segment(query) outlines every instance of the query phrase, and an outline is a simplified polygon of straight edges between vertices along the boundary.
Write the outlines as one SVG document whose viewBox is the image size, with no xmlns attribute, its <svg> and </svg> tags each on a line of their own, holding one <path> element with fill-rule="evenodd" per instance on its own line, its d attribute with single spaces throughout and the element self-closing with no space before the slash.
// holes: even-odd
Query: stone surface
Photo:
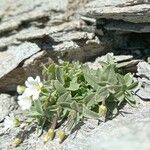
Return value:
<svg viewBox="0 0 150 150">
<path fill-rule="evenodd" d="M 149 64 L 146 62 L 141 62 L 137 65 L 138 69 L 137 67 L 138 75 L 140 75 L 141 77 L 145 77 L 149 79 L 150 79 L 150 64 Z"/>
<path fill-rule="evenodd" d="M 92 0 L 63 0 L 65 1 L 57 0 L 35 0 L 37 1 L 31 0 L 27 1 L 21 0 L 2 0 L 0 4 L 0 58 L 1 63 L 0 66 L 0 92 L 14 91 L 17 84 L 23 83 L 27 76 L 30 76 L 41 73 L 41 67 L 35 66 L 43 63 L 47 63 L 50 60 L 56 62 L 60 59 L 72 61 L 73 60 L 78 60 L 83 62 L 88 61 L 108 52 L 113 50 L 114 51 L 123 54 L 128 54 L 130 53 L 138 57 L 147 57 L 146 53 L 149 53 L 150 46 L 149 33 L 150 35 L 149 24 L 149 1 L 145 0 L 139 0 L 135 1 L 127 0 L 108 0 L 104 1 Z M 28 50 L 28 43 L 35 45 L 32 47 L 38 47 L 37 51 L 30 51 L 26 57 L 23 52 Z M 135 68 L 137 61 L 131 61 L 130 64 L 129 70 Z M 35 63 L 34 58 L 43 62 Z M 43 53 L 35 54 L 41 51 Z M 12 59 L 13 55 L 17 56 Z M 24 63 L 28 61 L 28 65 Z M 17 83 L 17 77 L 19 80 Z"/>
<path fill-rule="evenodd" d="M 135 93 L 144 100 L 150 100 L 150 64 L 149 64 L 146 62 L 140 62 L 137 66 L 137 75 L 140 76 L 139 79 L 138 79 L 141 85 L 140 89 Z"/>
<path fill-rule="evenodd" d="M 113 22 L 109 23 L 105 26 L 104 27 L 105 29 L 109 31 L 109 30 L 112 31 L 118 31 L 122 33 L 131 33 L 129 32 L 136 33 L 149 33 L 150 31 L 150 25 L 148 24 L 139 24 L 131 23 L 127 22 L 129 23 L 118 21 L 113 21 L 115 22 L 111 21 Z"/>
<path fill-rule="evenodd" d="M 30 43 L 24 42 L 26 43 L 24 43 L 19 46 L 14 46 L 10 47 L 7 51 L 2 52 L 0 56 L 0 78 L 1 78 L 14 69 L 24 60 L 28 58 L 33 55 L 39 51 L 40 51 L 40 49 L 37 45 Z"/>
<path fill-rule="evenodd" d="M 26 60 L 25 59 L 23 64 L 20 64 L 20 67 L 18 67 L 13 70 L 6 75 L 0 79 L 0 91 L 2 92 L 9 91 L 7 92 L 16 91 L 16 89 L 17 85 L 22 84 L 24 84 L 24 81 L 30 76 L 34 77 L 38 75 L 41 75 L 42 69 L 42 64 L 49 64 L 53 62 L 53 61 L 48 55 L 45 51 L 40 51 L 42 52 L 39 52 L 34 55 Z"/>
<path fill-rule="evenodd" d="M 73 0 L 6 0 L 1 0 L 0 5 L 0 92 L 15 92 L 17 84 L 23 84 L 28 76 L 32 76 L 41 75 L 42 65 L 44 65 L 62 60 L 78 60 L 84 62 L 93 60 L 97 57 L 110 51 L 113 51 L 117 54 L 132 54 L 138 58 L 145 58 L 149 56 L 150 46 L 150 1 L 148 0 Z M 57 139 L 44 145 L 42 137 L 38 138 L 33 129 L 29 128 L 27 136 L 22 144 L 16 149 L 20 150 L 25 149 L 30 150 L 37 149 L 41 149 L 45 150 L 50 149 L 75 150 L 97 150 L 101 149 L 106 150 L 110 149 L 115 150 L 132 150 L 136 149 L 149 150 L 150 148 L 149 144 L 150 134 L 149 130 L 150 122 L 150 102 L 142 102 L 138 108 L 131 108 L 127 106 L 121 110 L 124 117 L 121 114 L 115 118 L 97 126 L 94 120 L 87 121 L 78 131 L 69 136 L 67 140 L 59 145 Z M 0 94 L 0 149 L 5 150 L 13 148 L 10 146 L 12 139 L 23 129 L 17 128 L 6 133 L 3 130 L 3 124 L 2 120 L 12 111 L 19 115 L 24 116 L 24 112 L 12 108 L 17 106 L 14 102 L 14 98 L 7 94 Z M 149 65 L 145 62 L 138 62 L 141 60 L 132 60 L 132 56 L 119 56 L 115 58 L 120 62 L 120 67 L 127 66 L 126 70 L 137 72 L 136 64 L 139 63 L 138 68 L 139 81 L 142 86 L 137 93 L 142 99 L 150 100 L 150 78 L 149 74 L 150 70 Z M 97 67 L 98 58 L 96 60 L 93 67 Z"/>
<path fill-rule="evenodd" d="M 68 150 L 79 150 L 77 149 L 84 150 L 97 150 L 102 149 L 107 150 L 111 148 L 113 150 L 137 150 L 135 149 L 149 150 L 150 148 L 149 142 L 150 136 L 149 128 L 150 124 L 150 117 L 149 119 L 150 111 L 150 103 L 148 102 L 142 102 L 141 100 L 140 106 L 139 104 L 138 108 L 133 108 L 127 105 L 122 109 L 120 110 L 121 114 L 115 118 L 106 122 L 102 122 L 98 127 L 97 122 L 97 121 L 92 120 L 86 121 L 84 125 L 80 127 L 80 129 L 72 134 L 61 144 L 58 143 L 58 139 L 56 137 L 51 143 L 50 141 L 46 144 L 43 143 L 43 136 L 39 138 L 37 136 L 34 131 L 35 131 L 34 128 L 29 127 L 26 134 L 27 136 L 24 141 L 16 150 L 25 149 L 29 150 L 36 149 L 51 150 L 55 149 Z M 15 128 L 4 135 L 0 137 L 0 147 L 1 149 L 6 150 L 12 148 L 10 145 L 11 145 L 12 139 L 22 130 L 19 128 Z M 1 130 L 2 128 L 2 123 L 0 128 Z"/>
<path fill-rule="evenodd" d="M 5 94 L 0 94 L 0 122 L 4 120 L 4 119 L 15 107 L 16 102 L 15 101 L 14 97 L 9 96 L 11 95 Z"/>
<path fill-rule="evenodd" d="M 96 0 L 89 2 L 81 12 L 82 15 L 87 16 L 98 19 L 101 18 L 113 19 L 118 20 L 122 20 L 137 23 L 144 22 L 148 22 L 150 21 L 149 14 L 149 7 L 150 9 L 149 0 L 147 3 L 147 0 L 142 0 L 141 3 L 138 3 L 138 1 L 134 3 L 134 1 L 124 0 L 117 0 L 114 2 L 113 0 L 109 0 L 103 1 Z"/>
</svg>

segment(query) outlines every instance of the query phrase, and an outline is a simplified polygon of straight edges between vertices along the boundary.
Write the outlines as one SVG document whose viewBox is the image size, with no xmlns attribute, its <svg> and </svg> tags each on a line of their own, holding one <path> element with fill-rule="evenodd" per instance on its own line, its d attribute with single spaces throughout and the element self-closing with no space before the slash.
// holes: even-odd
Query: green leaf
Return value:
<svg viewBox="0 0 150 150">
<path fill-rule="evenodd" d="M 118 92 L 115 96 L 116 100 L 119 102 L 118 105 L 119 107 L 120 105 L 124 100 L 125 96 L 123 91 Z"/>
<path fill-rule="evenodd" d="M 75 111 L 70 111 L 69 115 L 68 116 L 66 127 L 66 128 L 70 133 L 72 130 L 78 122 L 77 117 L 78 117 L 78 113 Z"/>
<path fill-rule="evenodd" d="M 91 111 L 91 110 L 84 106 L 83 109 L 83 116 L 87 118 L 98 119 L 99 119 L 99 115 L 95 112 Z"/>
<path fill-rule="evenodd" d="M 59 93 L 59 94 L 63 94 L 67 92 L 67 91 L 63 86 L 58 80 L 54 80 L 54 85 L 56 89 Z"/>
<path fill-rule="evenodd" d="M 65 93 L 58 98 L 57 101 L 58 104 L 62 102 L 69 101 L 71 100 L 71 97 L 70 92 L 67 92 Z"/>
<path fill-rule="evenodd" d="M 72 82 L 70 82 L 70 84 L 69 88 L 66 88 L 71 91 L 75 91 L 79 89 L 80 84 Z"/>
<path fill-rule="evenodd" d="M 81 110 L 77 102 L 75 101 L 74 100 L 71 104 L 71 108 L 76 111 L 78 112 L 82 111 Z"/>
<path fill-rule="evenodd" d="M 50 106 L 46 109 L 50 112 L 54 112 L 58 110 L 58 105 L 52 105 Z"/>
<path fill-rule="evenodd" d="M 43 115 L 44 113 L 42 106 L 42 104 L 40 100 L 36 100 L 35 102 L 34 100 L 34 106 L 37 112 Z"/>
<path fill-rule="evenodd" d="M 113 53 L 109 53 L 106 55 L 107 59 L 107 63 L 112 64 L 116 63 L 115 62 L 115 58 L 113 57 Z"/>
<path fill-rule="evenodd" d="M 35 110 L 30 110 L 30 113 L 29 111 L 28 116 L 33 117 L 38 117 L 39 115 L 39 117 L 43 116 L 43 115 Z"/>
<path fill-rule="evenodd" d="M 90 101 L 92 100 L 95 95 L 95 93 L 91 93 L 87 95 L 83 100 L 84 104 L 86 104 Z"/>
<path fill-rule="evenodd" d="M 125 82 L 127 86 L 130 86 L 132 84 L 133 80 L 133 75 L 131 73 L 127 73 L 124 77 Z"/>
<path fill-rule="evenodd" d="M 128 85 L 128 90 L 131 90 L 137 87 L 138 83 L 138 81 L 133 82 L 129 87 Z"/>
<path fill-rule="evenodd" d="M 41 93 L 45 95 L 49 94 L 49 92 L 47 88 L 46 87 L 42 87 L 41 92 L 43 92 Z"/>
<path fill-rule="evenodd" d="M 64 84 L 64 75 L 63 68 L 62 68 L 59 66 L 57 66 L 55 70 L 56 79 L 61 83 Z"/>
<path fill-rule="evenodd" d="M 60 102 L 59 105 L 65 109 L 69 110 L 73 110 L 71 108 L 71 103 L 69 102 Z"/>
<path fill-rule="evenodd" d="M 119 84 L 124 85 L 125 85 L 125 81 L 123 76 L 121 74 L 117 73 L 117 77 Z"/>
<path fill-rule="evenodd" d="M 130 101 L 132 100 L 128 97 L 125 97 L 125 99 L 128 103 L 130 106 L 135 107 L 136 107 L 136 102 L 134 101 Z"/>
<path fill-rule="evenodd" d="M 96 93 L 92 99 L 87 103 L 87 107 L 90 108 L 96 105 L 100 102 L 101 102 L 106 99 L 109 95 L 109 92 L 106 87 L 102 87 L 104 88 L 99 88 L 96 92 Z"/>
<path fill-rule="evenodd" d="M 86 67 L 81 68 L 83 69 L 84 77 L 85 79 L 89 84 L 90 85 L 96 90 L 99 88 L 98 82 L 99 82 L 98 78 L 90 73 L 89 69 L 90 68 Z"/>
<path fill-rule="evenodd" d="M 55 64 L 51 64 L 48 68 L 48 74 L 49 80 L 55 80 Z"/>
<path fill-rule="evenodd" d="M 115 71 L 113 66 L 111 65 L 107 66 L 108 67 L 104 70 L 103 75 L 103 79 L 109 83 L 109 82 L 115 84 L 117 83 L 117 80 Z"/>
</svg>

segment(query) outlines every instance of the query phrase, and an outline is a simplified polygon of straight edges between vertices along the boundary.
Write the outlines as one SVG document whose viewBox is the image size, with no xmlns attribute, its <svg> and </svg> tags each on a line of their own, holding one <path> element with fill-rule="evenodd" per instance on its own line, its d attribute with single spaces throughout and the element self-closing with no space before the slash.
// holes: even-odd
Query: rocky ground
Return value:
<svg viewBox="0 0 150 150">
<path fill-rule="evenodd" d="M 27 135 L 23 143 L 17 149 L 23 150 L 28 149 L 34 150 L 47 149 L 56 149 L 69 150 L 73 149 L 90 150 L 108 149 L 121 150 L 132 150 L 136 149 L 149 150 L 150 134 L 149 130 L 150 122 L 150 74 L 150 37 L 150 0 L 91 0 L 37 0 L 1 0 L 0 5 L 0 94 L 0 149 L 5 150 L 14 149 L 10 146 L 11 140 L 23 129 L 17 128 L 5 133 L 3 129 L 3 120 L 11 111 L 20 116 L 24 116 L 22 111 L 19 110 L 16 97 L 16 85 L 23 84 L 28 76 L 32 76 L 41 75 L 42 65 L 63 60 L 79 60 L 83 62 L 92 61 L 99 56 L 111 51 L 117 54 L 129 54 L 135 56 L 127 58 L 123 64 L 125 71 L 131 71 L 135 73 L 142 86 L 136 93 L 142 99 L 138 108 L 131 108 L 127 106 L 123 109 L 121 114 L 112 120 L 102 123 L 98 127 L 96 122 L 90 120 L 84 124 L 78 132 L 71 135 L 63 144 L 59 145 L 57 140 L 51 143 L 44 145 L 42 138 L 38 138 L 34 132 L 34 127 L 27 129 Z M 124 59 L 124 57 L 117 57 L 121 63 Z"/>
</svg>

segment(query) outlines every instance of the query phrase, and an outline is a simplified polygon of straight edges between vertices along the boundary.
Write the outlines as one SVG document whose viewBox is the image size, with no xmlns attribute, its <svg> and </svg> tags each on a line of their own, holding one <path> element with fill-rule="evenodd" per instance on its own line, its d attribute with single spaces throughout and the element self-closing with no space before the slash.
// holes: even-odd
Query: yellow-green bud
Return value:
<svg viewBox="0 0 150 150">
<path fill-rule="evenodd" d="M 52 140 L 54 139 L 55 134 L 54 129 L 51 129 L 51 127 L 48 131 L 49 139 Z"/>
<path fill-rule="evenodd" d="M 46 134 L 44 138 L 44 143 L 47 143 L 49 139 L 50 140 L 53 140 L 55 135 L 55 134 L 54 130 L 50 128 Z"/>
<path fill-rule="evenodd" d="M 15 118 L 15 127 L 19 127 L 21 123 L 19 119 L 17 118 Z"/>
<path fill-rule="evenodd" d="M 59 143 L 62 143 L 65 138 L 66 134 L 65 136 L 65 131 L 61 130 L 59 130 L 58 133 Z"/>
<path fill-rule="evenodd" d="M 25 86 L 18 85 L 17 88 L 17 90 L 18 94 L 22 94 L 25 90 L 26 89 Z"/>
<path fill-rule="evenodd" d="M 106 116 L 107 111 L 107 107 L 104 105 L 100 105 L 99 108 L 99 115 L 102 116 Z"/>
<path fill-rule="evenodd" d="M 12 143 L 12 146 L 15 147 L 19 146 L 23 141 L 23 140 L 19 138 L 15 138 Z"/>
</svg>

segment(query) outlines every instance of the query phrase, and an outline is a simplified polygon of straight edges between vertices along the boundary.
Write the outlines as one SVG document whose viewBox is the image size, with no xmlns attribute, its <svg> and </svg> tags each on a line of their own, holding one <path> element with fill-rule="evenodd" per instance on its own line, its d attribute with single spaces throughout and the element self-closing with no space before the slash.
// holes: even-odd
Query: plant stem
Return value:
<svg viewBox="0 0 150 150">
<path fill-rule="evenodd" d="M 51 129 L 55 129 L 57 124 L 58 116 L 58 114 L 55 114 L 51 125 Z"/>
</svg>

